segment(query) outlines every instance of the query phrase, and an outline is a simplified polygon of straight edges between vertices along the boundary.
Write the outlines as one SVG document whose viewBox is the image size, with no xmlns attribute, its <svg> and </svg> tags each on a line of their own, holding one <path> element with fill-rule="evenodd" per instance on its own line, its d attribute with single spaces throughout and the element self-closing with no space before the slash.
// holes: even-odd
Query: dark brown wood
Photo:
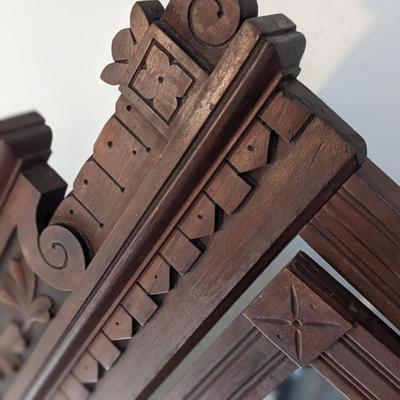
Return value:
<svg viewBox="0 0 400 400">
<path fill-rule="evenodd" d="M 246 399 L 261 399 L 269 394 L 299 366 L 311 365 L 350 399 L 397 399 L 400 395 L 400 343 L 397 336 L 364 306 L 344 289 L 305 254 L 300 253 L 277 278 L 271 282 L 245 311 L 243 316 L 239 316 L 196 363 L 179 380 L 166 396 L 165 400 Z"/>
<path fill-rule="evenodd" d="M 318 204 L 314 203 L 316 195 L 324 192 L 322 185 L 329 184 L 329 190 L 325 195 L 329 196 L 332 188 L 332 176 L 322 179 L 321 171 L 327 172 L 331 168 L 336 169 L 337 158 L 335 149 L 338 143 L 332 130 L 315 118 L 293 144 L 289 149 L 285 147 L 267 168 L 253 177 L 251 181 L 256 182 L 256 187 L 250 198 L 232 218 L 225 217 L 220 230 L 215 234 L 204 240 L 206 249 L 198 260 L 193 268 L 163 300 L 160 310 L 135 336 L 134 343 L 110 372 L 97 385 L 94 398 L 106 398 L 111 395 L 111 383 L 121 388 L 120 397 L 132 396 L 145 399 L 158 383 L 202 335 L 234 299 L 274 256 L 282 244 L 291 238 L 296 231 L 296 220 L 301 226 L 308 217 L 308 212 L 318 209 Z M 146 368 L 129 377 L 122 371 L 146 357 Z M 279 205 L 280 209 L 285 201 L 278 223 L 275 217 L 274 199 L 280 199 Z M 307 160 L 311 160 L 312 168 L 299 168 Z M 287 184 L 283 187 L 280 183 L 281 174 L 285 174 Z M 299 206 L 303 207 L 307 204 L 305 213 L 299 215 Z M 311 96 L 304 88 L 303 96 Z M 294 91 L 299 91 L 298 83 L 292 83 L 296 86 Z M 157 338 L 163 336 L 163 342 L 158 342 Z M 291 91 L 290 86 L 284 87 L 287 92 Z M 318 179 L 311 174 L 318 173 Z M 328 144 L 332 139 L 332 147 Z"/>
<path fill-rule="evenodd" d="M 35 261 L 40 245 L 37 241 L 38 235 L 47 225 L 52 213 L 64 196 L 66 184 L 46 163 L 51 152 L 50 147 L 52 136 L 50 128 L 46 126 L 43 118 L 36 112 L 0 121 L 0 339 L 0 394 L 5 392 L 41 337 L 51 319 L 59 309 L 65 297 L 54 289 L 50 288 L 41 280 L 44 264 L 30 266 L 31 262 Z"/>
<path fill-rule="evenodd" d="M 240 316 L 229 327 L 209 348 L 205 354 L 195 363 L 175 385 L 164 398 L 164 400 L 178 400 L 182 399 L 191 400 L 207 399 L 211 400 L 234 399 L 262 399 L 270 393 L 292 373 L 299 367 L 274 345 L 264 337 L 262 333 L 253 326 L 244 316 Z"/>
<path fill-rule="evenodd" d="M 301 232 L 302 237 L 356 288 L 395 325 L 400 329 L 400 188 L 376 166 L 369 159 L 364 165 L 339 191 L 323 208 Z"/>
<path fill-rule="evenodd" d="M 59 296 L 54 288 L 71 292 L 7 392 L 4 399 L 92 398 L 111 399 L 117 386 L 119 398 L 146 399 L 277 254 L 299 232 L 365 160 L 365 142 L 296 79 L 306 40 L 283 14 L 257 18 L 256 0 L 172 0 L 165 11 L 157 1 L 139 2 L 133 7 L 129 28 L 119 32 L 112 43 L 113 63 L 106 67 L 102 76 L 105 81 L 119 86 L 121 94 L 113 114 L 100 133 L 90 157 L 77 176 L 71 193 L 63 200 L 65 185 L 46 163 L 46 142 L 38 141 L 40 149 L 31 164 L 24 164 L 24 157 L 10 157 L 14 133 L 6 126 L 8 144 L 0 146 L 0 165 L 4 164 L 6 173 L 0 177 L 7 185 L 0 193 L 0 233 L 0 256 L 10 258 L 10 240 L 17 246 L 15 250 L 53 296 L 39 290 L 38 299 Z M 314 322 L 327 331 L 316 337 L 316 349 L 295 330 L 295 341 L 287 341 L 285 352 L 293 359 L 289 363 L 277 349 L 260 368 L 263 376 L 279 365 L 283 365 L 270 380 L 277 382 L 284 378 L 281 372 L 314 359 L 353 326 L 321 293 L 317 294 L 324 300 Z M 287 279 L 286 309 L 277 308 L 264 318 L 286 319 L 281 313 L 292 312 L 290 323 L 299 319 L 299 296 L 312 299 L 317 289 L 299 285 L 294 275 Z M 29 120 L 48 136 L 48 129 L 35 115 L 13 121 L 17 133 L 29 131 Z M 266 354 L 275 347 L 261 343 L 255 346 Z M 41 300 L 40 317 L 46 315 L 48 302 Z M 243 386 L 236 396 L 244 396 L 248 389 Z M 389 334 L 384 344 L 394 347 Z M 140 364 L 133 375 L 125 373 Z M 17 357 L 22 346 L 14 347 Z"/>
</svg>

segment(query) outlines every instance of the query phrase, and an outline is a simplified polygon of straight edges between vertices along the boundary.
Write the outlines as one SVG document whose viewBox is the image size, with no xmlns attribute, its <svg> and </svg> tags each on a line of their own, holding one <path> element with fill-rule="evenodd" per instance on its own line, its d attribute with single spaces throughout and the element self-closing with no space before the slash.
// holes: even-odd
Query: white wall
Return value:
<svg viewBox="0 0 400 400">
<path fill-rule="evenodd" d="M 92 146 L 102 126 L 111 114 L 118 95 L 117 89 L 101 82 L 99 76 L 103 67 L 111 61 L 110 46 L 114 34 L 128 24 L 132 0 L 71 0 L 64 2 L 57 0 L 0 0 L 0 118 L 31 109 L 39 110 L 47 119 L 54 132 L 53 156 L 50 163 L 71 184 L 84 160 L 90 156 Z M 368 143 L 370 157 L 399 183 L 400 177 L 398 113 L 400 93 L 400 23 L 400 0 L 395 0 L 259 0 L 261 14 L 283 12 L 296 22 L 299 30 L 307 35 L 308 45 L 302 65 L 303 71 L 300 79 L 320 96 L 364 136 Z"/>
</svg>

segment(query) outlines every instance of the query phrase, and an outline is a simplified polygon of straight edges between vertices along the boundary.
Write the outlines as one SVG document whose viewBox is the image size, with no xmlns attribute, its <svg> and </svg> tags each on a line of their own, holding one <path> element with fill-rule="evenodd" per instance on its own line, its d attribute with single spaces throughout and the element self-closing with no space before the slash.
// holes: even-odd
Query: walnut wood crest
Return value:
<svg viewBox="0 0 400 400">
<path fill-rule="evenodd" d="M 7 175 L 0 175 L 9 188 L 0 217 L 0 231 L 13 239 L 14 227 L 18 228 L 18 242 L 25 261 L 43 281 L 54 287 L 71 292 L 5 395 L 5 399 L 87 398 L 111 398 L 117 385 L 120 398 L 146 398 L 266 266 L 359 167 L 365 159 L 365 143 L 358 135 L 296 79 L 306 40 L 283 14 L 258 18 L 256 1 L 249 0 L 172 0 L 165 11 L 158 1 L 137 2 L 132 9 L 130 27 L 119 32 L 112 43 L 113 62 L 104 69 L 101 77 L 108 83 L 118 85 L 121 93 L 114 112 L 103 128 L 94 146 L 92 155 L 79 172 L 71 192 L 64 198 L 65 185 L 46 163 L 47 157 L 20 168 L 9 183 L 13 164 L 9 162 Z M 327 338 L 332 341 L 349 327 L 328 306 L 315 322 L 326 322 Z M 301 333 L 297 333 L 290 355 L 300 362 L 308 362 L 309 343 L 301 341 Z M 292 299 L 291 323 L 300 319 L 296 299 L 301 291 L 297 286 L 285 296 Z M 143 362 L 145 356 L 147 364 L 130 376 L 123 372 Z M 6 250 L 9 237 L 0 242 Z"/>
<path fill-rule="evenodd" d="M 14 166 L 10 162 L 11 155 L 3 159 L 4 180 L 13 187 L 14 193 L 25 193 L 16 199 L 4 189 L 2 197 L 9 195 L 8 206 L 2 211 L 5 228 L 0 227 L 5 232 L 0 239 L 0 255 L 4 249 L 13 229 L 17 227 L 23 254 L 29 264 L 43 280 L 58 289 L 70 291 L 83 276 L 88 262 L 103 242 L 135 192 L 131 185 L 138 185 L 139 169 L 149 165 L 150 152 L 153 158 L 159 157 L 162 144 L 157 137 L 143 139 L 135 135 L 136 128 L 125 114 L 133 108 L 122 97 L 117 105 L 117 112 L 105 126 L 95 146 L 93 156 L 85 166 L 75 183 L 73 191 L 61 205 L 48 226 L 35 224 L 41 207 L 47 207 L 47 216 L 52 214 L 51 205 L 42 199 L 44 195 L 38 187 L 38 170 L 33 171 L 32 176 L 20 175 L 13 182 L 11 173 L 17 174 L 18 143 L 10 150 L 3 150 L 11 153 L 16 150 Z M 190 2 L 171 2 L 165 17 L 167 21 L 170 10 L 178 10 L 188 6 L 186 22 L 193 33 L 203 44 L 212 41 L 207 46 L 225 48 L 235 34 L 245 17 L 256 15 L 256 1 L 205 2 L 199 0 Z M 149 99 L 162 119 L 170 119 L 197 76 L 193 78 L 184 67 L 171 64 L 171 56 L 155 46 L 148 59 L 148 72 L 144 71 L 138 76 L 136 86 L 145 99 Z M 131 27 L 120 32 L 113 41 L 112 52 L 115 62 L 104 70 L 101 78 L 112 84 L 124 84 L 131 78 L 128 66 L 135 60 L 136 51 L 151 24 L 161 18 L 164 10 L 158 1 L 138 2 L 133 8 L 131 16 Z M 48 156 L 51 134 L 39 115 L 28 115 L 13 121 L 3 121 L 4 137 L 19 140 L 16 131 L 21 130 L 20 137 L 26 134 L 44 137 L 47 133 L 47 150 Z M 103 216 L 90 201 L 94 193 L 103 191 L 109 187 L 116 206 L 112 215 Z M 125 144 L 130 154 L 122 153 L 123 171 L 121 165 L 111 166 L 110 150 L 114 145 L 114 151 L 120 151 Z M 209 4 L 211 13 L 206 19 L 198 10 Z M 52 171 L 43 165 L 45 174 L 51 175 Z M 26 209 L 26 215 L 20 214 L 19 209 Z M 156 86 L 151 86 L 151 81 L 157 82 Z M 48 178 L 57 181 L 57 176 Z M 10 127 L 11 134 L 6 135 Z"/>
</svg>

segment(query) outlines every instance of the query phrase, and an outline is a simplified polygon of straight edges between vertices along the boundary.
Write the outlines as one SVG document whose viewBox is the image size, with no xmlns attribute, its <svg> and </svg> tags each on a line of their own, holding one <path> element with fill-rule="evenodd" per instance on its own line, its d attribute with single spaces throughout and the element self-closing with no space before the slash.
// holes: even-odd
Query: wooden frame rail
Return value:
<svg viewBox="0 0 400 400">
<path fill-rule="evenodd" d="M 93 147 L 93 153 L 79 173 L 69 194 L 65 197 L 66 184 L 47 164 L 52 136 L 42 117 L 35 113 L 0 122 L 0 374 L 0 394 L 7 400 L 34 399 L 110 399 L 117 386 L 119 399 L 146 399 L 278 254 L 300 232 L 307 241 L 375 305 L 394 325 L 399 326 L 399 188 L 367 160 L 364 140 L 297 79 L 306 39 L 284 15 L 258 17 L 256 0 L 172 0 L 165 10 L 157 0 L 135 3 L 130 18 L 130 27 L 119 31 L 112 43 L 113 62 L 103 70 L 102 80 L 119 87 L 121 97 Z M 335 369 L 320 355 L 332 348 L 342 354 L 349 345 L 367 351 L 366 367 L 382 341 L 389 355 L 381 361 L 392 371 L 392 353 L 397 354 L 398 342 L 393 334 L 303 255 L 282 275 L 280 286 L 296 280 L 308 296 L 317 296 L 322 321 L 327 320 L 324 338 L 314 334 L 315 348 L 295 328 L 295 339 L 280 352 L 256 332 L 265 330 L 247 313 L 257 327 L 250 329 L 243 317 L 236 322 L 241 338 L 227 336 L 230 341 L 255 343 L 262 366 L 280 365 L 270 381 L 277 382 L 297 365 L 311 364 L 328 376 Z M 284 300 L 278 289 L 264 305 L 279 312 Z M 386 389 L 386 393 L 397 393 L 397 376 Z M 355 303 L 356 310 L 344 311 L 345 301 Z M 343 392 L 350 389 L 338 381 Z M 388 376 L 379 378 L 387 385 Z M 332 294 L 328 299 L 322 288 Z M 343 341 L 332 347 L 345 334 Z M 293 299 L 291 311 L 296 313 Z"/>
<path fill-rule="evenodd" d="M 260 294 L 238 319 L 234 321 L 218 339 L 175 385 L 166 396 L 164 400 L 249 399 L 262 399 L 275 390 L 277 386 L 299 367 L 311 366 L 335 386 L 350 399 L 397 399 L 400 395 L 400 344 L 397 336 L 367 308 L 344 289 L 316 263 L 303 253 L 299 253 L 295 258 Z"/>
</svg>

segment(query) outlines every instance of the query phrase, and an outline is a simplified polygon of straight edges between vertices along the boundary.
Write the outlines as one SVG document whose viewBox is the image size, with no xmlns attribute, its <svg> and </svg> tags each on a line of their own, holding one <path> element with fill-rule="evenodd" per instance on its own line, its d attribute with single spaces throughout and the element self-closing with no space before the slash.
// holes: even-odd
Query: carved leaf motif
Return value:
<svg viewBox="0 0 400 400">
<path fill-rule="evenodd" d="M 2 289 L 0 289 L 0 302 L 15 309 L 21 314 L 24 331 L 27 332 L 33 323 L 45 323 L 49 321 L 50 317 L 49 310 L 51 307 L 51 302 L 49 298 L 43 296 L 35 298 L 36 278 L 30 268 L 23 268 L 21 264 L 15 260 L 12 260 L 9 265 L 7 278 Z"/>
<path fill-rule="evenodd" d="M 9 324 L 5 329 L 0 336 L 0 374 L 2 377 L 10 375 L 14 371 L 19 367 L 20 363 L 20 355 L 25 351 L 26 345 L 25 340 L 24 340 L 18 327 L 14 324 Z"/>
<path fill-rule="evenodd" d="M 160 18 L 164 8 L 157 2 L 141 2 L 135 4 L 131 13 L 131 27 L 120 31 L 113 40 L 112 47 L 112 54 L 114 62 L 105 67 L 101 75 L 102 80 L 111 85 L 117 85 L 121 84 L 131 62 L 133 61 L 138 45 L 142 39 L 152 22 Z"/>
</svg>

